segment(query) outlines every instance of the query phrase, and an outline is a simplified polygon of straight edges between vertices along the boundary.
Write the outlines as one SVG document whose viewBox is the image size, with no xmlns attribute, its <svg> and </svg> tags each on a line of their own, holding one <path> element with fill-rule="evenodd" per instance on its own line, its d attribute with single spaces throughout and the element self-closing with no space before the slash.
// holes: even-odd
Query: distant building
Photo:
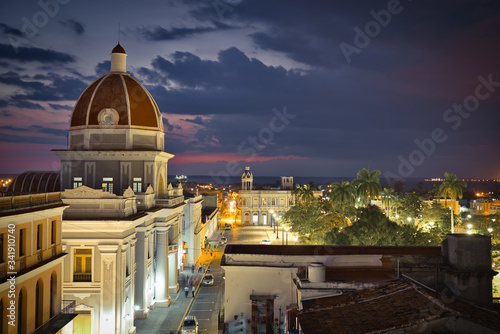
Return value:
<svg viewBox="0 0 500 334">
<path fill-rule="evenodd" d="M 476 199 L 471 202 L 471 212 L 472 214 L 481 215 L 500 214 L 500 202 L 499 200 L 489 199 Z"/>
<path fill-rule="evenodd" d="M 309 319 L 307 308 L 316 300 L 338 296 L 343 296 L 338 300 L 347 300 L 355 298 L 356 293 L 368 289 L 374 289 L 396 279 L 406 276 L 408 280 L 439 290 L 445 287 L 457 298 L 467 303 L 492 306 L 492 277 L 497 274 L 491 268 L 491 240 L 487 236 L 454 234 L 447 236 L 441 247 L 399 247 L 327 246 L 227 245 L 224 254 L 221 265 L 225 274 L 225 323 L 233 322 L 233 316 L 238 316 L 239 321 L 249 321 L 253 332 L 272 332 L 276 327 L 291 333 L 298 333 L 298 323 Z M 311 331 L 303 333 L 328 333 L 337 331 L 325 331 L 325 327 L 316 324 L 317 331 Z M 341 330 L 342 320 L 339 320 L 339 332 L 354 333 L 348 329 Z M 401 307 L 412 301 L 400 299 Z M 398 323 L 404 325 L 408 319 L 402 317 Z M 450 313 L 443 312 L 436 317 L 447 317 Z M 371 329 L 363 332 L 371 332 L 379 329 L 375 326 Z M 358 322 L 363 323 L 371 320 L 362 320 L 358 318 Z M 300 311 L 305 315 L 302 319 L 298 315 Z M 377 319 L 373 318 L 373 325 L 377 324 Z M 328 318 L 322 313 L 323 320 Z M 436 281 L 440 282 L 436 288 Z"/>
<path fill-rule="evenodd" d="M 63 212 L 67 206 L 61 200 L 61 192 L 50 192 L 28 195 L 0 197 L 0 333 L 26 333 L 55 333 L 65 328 L 72 326 L 67 324 L 74 318 L 75 300 L 62 300 L 62 264 L 66 255 L 63 251 L 61 236 L 61 225 Z M 26 185 L 36 186 L 41 185 L 34 176 L 41 177 L 49 177 L 51 173 L 32 173 L 31 177 L 25 174 Z"/>
<path fill-rule="evenodd" d="M 253 190 L 253 175 L 249 167 L 245 167 L 245 170 L 242 175 L 242 188 L 239 192 L 239 204 L 241 215 L 241 222 L 246 225 L 267 225 L 272 226 L 287 212 L 294 203 L 294 197 L 292 193 L 293 185 L 293 177 L 281 177 L 282 182 L 281 189 L 277 190 Z"/>
</svg>

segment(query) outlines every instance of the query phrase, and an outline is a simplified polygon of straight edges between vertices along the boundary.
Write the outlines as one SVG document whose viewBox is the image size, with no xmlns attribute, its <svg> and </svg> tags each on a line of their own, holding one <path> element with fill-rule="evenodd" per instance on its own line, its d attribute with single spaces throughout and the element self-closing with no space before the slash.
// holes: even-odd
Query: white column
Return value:
<svg viewBox="0 0 500 334">
<path fill-rule="evenodd" d="M 155 286 L 156 305 L 161 306 L 168 306 L 170 301 L 169 293 L 168 268 L 169 270 L 168 261 L 168 227 L 157 227 L 156 256 L 156 263 Z"/>
<path fill-rule="evenodd" d="M 177 260 L 177 256 L 178 252 L 176 251 L 169 254 L 168 265 L 169 270 L 168 274 L 169 280 L 169 292 L 174 292 L 174 293 L 178 291 L 179 287 L 177 280 L 178 275 L 177 274 L 177 267 L 178 263 Z"/>
<path fill-rule="evenodd" d="M 143 227 L 136 227 L 137 235 L 137 243 L 135 249 L 135 253 L 134 262 L 137 266 L 137 272 L 135 276 L 132 270 L 132 274 L 135 279 L 135 302 L 134 306 L 138 304 L 139 310 L 135 310 L 135 318 L 147 318 L 149 314 L 149 309 L 147 303 L 147 288 L 146 284 L 147 280 L 147 265 L 148 261 L 147 258 L 147 254 L 146 229 Z"/>
<path fill-rule="evenodd" d="M 118 320 L 119 314 L 117 314 L 116 302 L 117 284 L 118 277 L 116 276 L 117 264 L 117 253 L 118 245 L 99 245 L 98 247 L 100 252 L 101 260 L 101 271 L 102 285 L 100 305 L 100 333 L 114 333 L 116 328 L 120 325 Z"/>
</svg>

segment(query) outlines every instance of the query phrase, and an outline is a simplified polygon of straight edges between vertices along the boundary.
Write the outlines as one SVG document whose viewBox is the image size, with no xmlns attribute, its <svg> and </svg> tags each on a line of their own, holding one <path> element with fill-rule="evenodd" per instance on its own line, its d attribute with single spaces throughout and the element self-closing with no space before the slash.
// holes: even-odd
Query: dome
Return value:
<svg viewBox="0 0 500 334">
<path fill-rule="evenodd" d="M 119 43 L 112 51 L 110 72 L 100 77 L 86 88 L 77 101 L 72 114 L 70 123 L 69 150 L 163 150 L 164 142 L 163 122 L 161 113 L 155 101 L 146 88 L 126 72 L 126 52 Z"/>
<path fill-rule="evenodd" d="M 126 53 L 123 47 L 118 43 L 112 51 L 112 53 L 121 53 L 126 54 Z"/>
<path fill-rule="evenodd" d="M 47 171 L 30 171 L 17 175 L 13 180 L 8 187 L 7 192 L 17 194 L 56 192 L 60 190 L 60 183 L 59 172 Z"/>
<path fill-rule="evenodd" d="M 163 132 L 162 116 L 156 103 L 146 88 L 135 79 L 126 73 L 110 72 L 93 82 L 82 94 L 75 105 L 71 119 L 70 130 L 86 128 L 144 128 Z"/>
</svg>

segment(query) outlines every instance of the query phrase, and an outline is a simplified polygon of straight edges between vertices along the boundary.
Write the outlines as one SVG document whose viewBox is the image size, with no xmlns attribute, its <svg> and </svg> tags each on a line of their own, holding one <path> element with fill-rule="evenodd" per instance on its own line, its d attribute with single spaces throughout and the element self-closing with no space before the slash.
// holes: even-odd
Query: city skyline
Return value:
<svg viewBox="0 0 500 334">
<path fill-rule="evenodd" d="M 109 71 L 111 50 L 119 41 L 128 54 L 126 70 L 149 90 L 162 112 L 165 131 L 165 150 L 176 155 L 170 162 L 169 174 L 239 176 L 247 164 L 264 175 L 325 176 L 349 176 L 364 168 L 382 170 L 381 178 L 441 177 L 446 170 L 462 178 L 500 178 L 498 147 L 500 136 L 497 111 L 500 104 L 500 73 L 498 40 L 500 5 L 492 1 L 477 3 L 470 1 L 444 3 L 397 1 L 364 2 L 360 4 L 303 3 L 299 1 L 254 2 L 233 0 L 208 2 L 176 1 L 120 2 L 120 7 L 111 2 L 85 2 L 48 0 L 26 4 L 6 3 L 0 15 L 0 150 L 2 155 L 1 174 L 20 173 L 26 170 L 58 170 L 58 159 L 50 149 L 65 149 L 70 115 L 78 97 L 91 82 Z"/>
</svg>

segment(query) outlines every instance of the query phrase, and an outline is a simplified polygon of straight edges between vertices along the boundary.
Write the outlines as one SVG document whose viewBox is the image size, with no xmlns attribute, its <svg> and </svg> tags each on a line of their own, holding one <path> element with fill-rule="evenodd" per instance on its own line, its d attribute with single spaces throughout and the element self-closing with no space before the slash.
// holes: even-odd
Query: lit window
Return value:
<svg viewBox="0 0 500 334">
<path fill-rule="evenodd" d="M 134 193 L 138 193 L 142 192 L 142 178 L 140 177 L 134 177 L 133 180 L 133 189 Z"/>
<path fill-rule="evenodd" d="M 102 185 L 103 191 L 104 191 L 108 192 L 112 194 L 113 192 L 113 178 L 111 177 L 104 177 L 103 180 Z"/>
<path fill-rule="evenodd" d="M 73 188 L 75 188 L 79 187 L 83 185 L 83 181 L 82 177 L 74 177 L 73 180 Z"/>
<path fill-rule="evenodd" d="M 262 198 L 262 205 L 265 206 L 267 205 L 267 199 L 266 198 Z"/>
<path fill-rule="evenodd" d="M 75 249 L 74 254 L 74 269 L 73 282 L 92 282 L 92 249 Z"/>
</svg>

